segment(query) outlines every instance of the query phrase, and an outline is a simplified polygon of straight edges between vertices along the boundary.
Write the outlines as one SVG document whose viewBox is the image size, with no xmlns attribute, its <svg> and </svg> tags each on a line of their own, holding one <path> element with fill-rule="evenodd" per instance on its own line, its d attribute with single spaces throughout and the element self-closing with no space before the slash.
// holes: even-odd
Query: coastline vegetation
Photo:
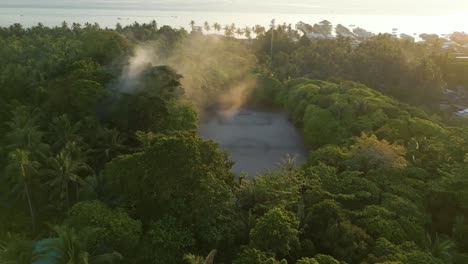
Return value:
<svg viewBox="0 0 468 264">
<path fill-rule="evenodd" d="M 284 24 L 268 29 L 206 23 L 200 28 L 193 21 L 190 32 L 152 23 L 106 29 L 95 24 L 24 28 L 17 24 L 0 29 L 0 263 L 136 263 L 336 264 L 345 263 L 462 264 L 468 261 L 468 121 L 438 110 L 445 88 L 467 85 L 466 75 L 437 38 L 421 44 L 383 34 L 371 37 L 355 46 L 350 38 L 310 39 Z M 300 129 L 310 153 L 307 161 L 297 169 L 292 158 L 279 164 L 279 171 L 266 171 L 250 179 L 233 175 L 229 155 L 214 142 L 203 140 L 197 133 L 199 119 L 213 108 L 234 110 L 244 104 L 278 108 L 288 113 L 291 122 Z M 466 35 L 456 34 L 456 41 L 466 41 Z M 202 30 L 224 34 L 202 34 Z"/>
</svg>

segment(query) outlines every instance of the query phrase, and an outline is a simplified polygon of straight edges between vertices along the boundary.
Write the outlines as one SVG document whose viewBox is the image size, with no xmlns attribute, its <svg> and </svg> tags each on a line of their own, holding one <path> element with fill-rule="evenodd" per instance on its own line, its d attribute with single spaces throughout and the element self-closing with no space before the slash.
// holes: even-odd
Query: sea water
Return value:
<svg viewBox="0 0 468 264">
<path fill-rule="evenodd" d="M 428 33 L 446 34 L 456 31 L 468 31 L 468 10 L 455 10 L 438 13 L 418 13 L 414 16 L 408 12 L 375 12 L 371 10 L 355 10 L 347 12 L 331 9 L 320 8 L 310 5 L 306 8 L 299 5 L 279 8 L 266 3 L 264 11 L 257 6 L 250 8 L 225 8 L 221 5 L 218 9 L 205 5 L 193 5 L 197 1 L 190 2 L 185 6 L 167 4 L 178 1 L 165 1 L 166 4 L 148 4 L 149 1 L 126 1 L 124 6 L 119 0 L 97 1 L 93 3 L 79 4 L 84 1 L 76 1 L 74 5 L 58 4 L 42 5 L 37 2 L 33 4 L 19 4 L 18 0 L 0 0 L 0 26 L 8 26 L 14 23 L 19 23 L 26 27 L 34 26 L 41 23 L 47 26 L 59 26 L 64 20 L 68 23 L 97 23 L 103 27 L 114 28 L 117 22 L 124 26 L 135 22 L 144 23 L 156 20 L 160 26 L 167 25 L 178 28 L 180 27 L 189 28 L 190 21 L 194 20 L 198 25 L 202 25 L 206 20 L 211 24 L 217 22 L 224 26 L 233 23 L 240 27 L 259 25 L 269 26 L 272 19 L 276 19 L 277 23 L 295 24 L 301 21 L 311 24 L 327 19 L 335 25 L 340 24 L 347 26 L 361 27 L 375 33 L 382 32 L 391 32 L 397 28 L 399 33 L 413 34 Z"/>
</svg>

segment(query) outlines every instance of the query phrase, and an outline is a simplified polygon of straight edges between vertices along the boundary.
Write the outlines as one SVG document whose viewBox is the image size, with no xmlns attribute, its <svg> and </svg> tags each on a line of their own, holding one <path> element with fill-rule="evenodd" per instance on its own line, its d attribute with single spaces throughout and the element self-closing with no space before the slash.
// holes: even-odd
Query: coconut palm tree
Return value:
<svg viewBox="0 0 468 264">
<path fill-rule="evenodd" d="M 447 262 L 447 263 L 451 263 L 452 255 L 455 248 L 455 243 L 451 240 L 447 238 L 439 238 L 438 234 L 437 233 L 433 239 L 430 234 L 426 234 L 426 248 L 427 252 L 433 256 L 434 258 L 438 258 L 443 260 Z"/>
<path fill-rule="evenodd" d="M 79 200 L 78 193 L 79 195 L 79 186 L 86 184 L 82 177 L 87 176 L 92 174 L 92 169 L 85 163 L 81 157 L 80 149 L 75 142 L 65 144 L 67 145 L 56 156 L 49 159 L 49 164 L 50 168 L 45 171 L 51 179 L 46 183 L 53 188 L 52 195 L 58 195 L 61 199 L 65 200 L 66 207 L 70 209 L 70 186 L 74 186 L 75 190 L 76 200 Z"/>
<path fill-rule="evenodd" d="M 195 31 L 195 27 L 196 23 L 194 20 L 191 20 L 189 24 L 191 27 L 192 32 Z"/>
<path fill-rule="evenodd" d="M 0 243 L 0 263 L 5 264 L 30 264 L 33 259 L 33 254 L 34 242 L 30 240 L 26 240 L 20 236 L 14 235 L 10 233 L 7 233 L 4 239 Z"/>
<path fill-rule="evenodd" d="M 204 264 L 204 257 L 195 255 L 193 254 L 186 254 L 185 256 L 184 254 L 184 259 L 187 263 L 192 264 Z"/>
<path fill-rule="evenodd" d="M 229 27 L 232 33 L 236 32 L 237 27 L 236 27 L 235 23 L 232 23 Z"/>
<path fill-rule="evenodd" d="M 211 27 L 208 21 L 205 21 L 204 25 L 204 29 L 207 33 L 208 32 L 211 30 Z"/>
<path fill-rule="evenodd" d="M 184 259 L 187 263 L 192 264 L 213 264 L 214 262 L 214 258 L 217 252 L 216 250 L 212 250 L 206 258 L 192 254 L 188 254 L 184 255 Z"/>
<path fill-rule="evenodd" d="M 9 154 L 9 162 L 6 168 L 6 172 L 9 177 L 10 182 L 13 184 L 12 192 L 23 192 L 27 202 L 31 219 L 33 233 L 36 229 L 36 217 L 33 202 L 30 184 L 32 178 L 38 174 L 38 170 L 40 166 L 40 163 L 36 161 L 30 159 L 30 154 L 27 150 L 17 149 Z"/>
<path fill-rule="evenodd" d="M 252 37 L 252 32 L 251 28 L 247 26 L 246 28 L 245 26 L 244 32 L 246 37 L 250 40 Z"/>
<path fill-rule="evenodd" d="M 253 29 L 254 32 L 257 36 L 265 34 L 266 30 L 265 27 L 258 25 L 256 25 Z"/>
<path fill-rule="evenodd" d="M 224 32 L 226 37 L 232 37 L 233 35 L 233 31 L 229 25 L 226 25 L 224 28 Z"/>
<path fill-rule="evenodd" d="M 213 28 L 217 31 L 219 31 L 217 32 L 221 31 L 222 28 L 220 24 L 216 22 L 216 23 L 213 24 Z"/>
<path fill-rule="evenodd" d="M 127 153 L 129 150 L 124 142 L 126 138 L 122 133 L 115 129 L 109 129 L 105 128 L 99 131 L 98 139 L 94 148 L 87 153 L 93 158 L 90 160 L 96 161 L 96 163 L 93 162 L 93 166 L 99 164 L 104 164 L 106 163 L 115 157 L 121 154 Z M 99 168 L 94 167 L 98 170 Z"/>
<path fill-rule="evenodd" d="M 14 108 L 11 113 L 12 115 L 12 119 L 6 123 L 9 131 L 5 136 L 6 142 L 8 142 L 6 149 L 10 151 L 14 151 L 17 149 L 22 149 L 29 152 L 31 156 L 44 158 L 49 148 L 48 144 L 43 143 L 44 133 L 39 131 L 39 127 L 37 124 L 39 121 L 39 115 L 38 110 L 20 105 Z"/>
<path fill-rule="evenodd" d="M 236 31 L 236 35 L 237 33 L 238 37 L 242 37 L 244 35 L 244 31 L 240 28 L 237 28 Z"/>
<path fill-rule="evenodd" d="M 55 149 L 60 149 L 65 146 L 67 142 L 81 142 L 81 138 L 78 134 L 80 129 L 81 124 L 82 123 L 78 122 L 74 124 L 71 122 L 66 114 L 53 118 L 49 129 L 50 133 L 50 137 L 53 138 L 53 142 L 52 147 Z"/>
<path fill-rule="evenodd" d="M 40 259 L 55 260 L 56 263 L 79 264 L 90 264 L 113 263 L 122 259 L 122 256 L 116 252 L 106 254 L 92 255 L 88 252 L 89 245 L 98 230 L 95 228 L 84 228 L 78 232 L 73 228 L 66 226 L 57 226 L 52 229 L 57 235 L 58 237 L 47 240 L 42 250 L 37 254 L 36 259 Z"/>
</svg>

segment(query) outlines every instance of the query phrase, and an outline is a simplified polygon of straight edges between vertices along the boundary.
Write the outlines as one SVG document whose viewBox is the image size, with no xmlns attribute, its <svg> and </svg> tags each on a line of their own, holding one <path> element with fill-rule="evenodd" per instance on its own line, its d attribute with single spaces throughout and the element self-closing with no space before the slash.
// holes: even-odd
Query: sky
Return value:
<svg viewBox="0 0 468 264">
<path fill-rule="evenodd" d="M 37 7 L 50 8 L 54 7 L 75 8 L 129 9 L 140 10 L 138 9 L 193 11 L 218 11 L 241 12 L 266 12 L 289 13 L 324 13 L 348 15 L 370 14 L 383 15 L 436 15 L 467 14 L 468 18 L 468 0 L 254 0 L 144 0 L 36 0 L 0 0 L 0 7 Z"/>
</svg>

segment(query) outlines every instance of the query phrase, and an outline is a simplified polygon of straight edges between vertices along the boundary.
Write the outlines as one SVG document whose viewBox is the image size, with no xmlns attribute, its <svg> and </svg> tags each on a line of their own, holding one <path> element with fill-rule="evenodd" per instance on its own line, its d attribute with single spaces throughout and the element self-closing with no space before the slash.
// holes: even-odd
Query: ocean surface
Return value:
<svg viewBox="0 0 468 264">
<path fill-rule="evenodd" d="M 41 23 L 47 26 L 58 26 L 64 21 L 70 24 L 74 22 L 83 24 L 87 22 L 92 23 L 97 23 L 103 27 L 113 28 L 118 23 L 125 25 L 130 24 L 136 21 L 142 23 L 156 20 L 160 26 L 165 25 L 188 28 L 191 20 L 202 26 L 206 20 L 212 24 L 216 22 L 224 25 L 234 23 L 241 27 L 257 25 L 268 26 L 272 19 L 276 19 L 277 23 L 295 24 L 300 21 L 313 24 L 326 19 L 334 24 L 361 27 L 375 33 L 384 32 L 391 32 L 394 28 L 398 29 L 398 33 L 414 34 L 427 33 L 448 34 L 455 31 L 463 31 L 468 32 L 468 0 L 448 0 L 443 2 L 438 0 L 418 0 L 410 1 L 394 0 L 395 5 L 389 5 L 388 2 L 363 0 L 346 1 L 340 0 L 319 1 L 315 0 L 302 0 L 280 1 L 276 0 L 264 1 L 260 0 L 256 1 L 239 0 L 235 1 L 223 0 L 218 1 L 210 0 L 165 0 L 110 0 L 102 1 L 78 0 L 74 1 L 66 0 L 44 0 L 40 1 L 24 0 L 0 0 L 0 26 L 8 26 L 14 23 L 20 23 L 27 28 Z M 419 8 L 413 8 L 417 2 L 423 3 Z M 435 2 L 445 4 L 441 5 L 434 5 Z"/>
</svg>

